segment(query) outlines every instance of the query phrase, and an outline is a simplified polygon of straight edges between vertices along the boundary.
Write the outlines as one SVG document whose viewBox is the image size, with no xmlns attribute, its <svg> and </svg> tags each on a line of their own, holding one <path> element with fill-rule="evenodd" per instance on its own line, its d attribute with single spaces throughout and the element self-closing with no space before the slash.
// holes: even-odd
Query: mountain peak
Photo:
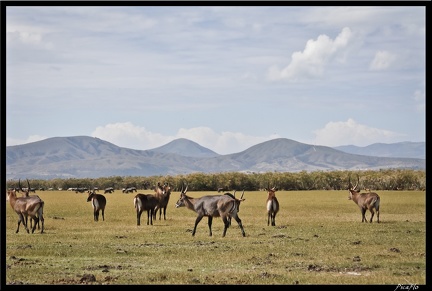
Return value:
<svg viewBox="0 0 432 291">
<path fill-rule="evenodd" d="M 220 155 L 215 152 L 206 148 L 193 141 L 184 138 L 180 138 L 172 141 L 167 144 L 160 147 L 149 150 L 155 152 L 168 154 L 176 154 L 187 157 L 207 158 L 216 157 Z"/>
</svg>

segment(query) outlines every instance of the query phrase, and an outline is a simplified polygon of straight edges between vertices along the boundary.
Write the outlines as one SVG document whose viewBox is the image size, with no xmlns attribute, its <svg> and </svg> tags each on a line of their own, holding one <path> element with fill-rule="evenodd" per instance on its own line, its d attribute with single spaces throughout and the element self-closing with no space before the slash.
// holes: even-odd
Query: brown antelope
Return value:
<svg viewBox="0 0 432 291">
<path fill-rule="evenodd" d="M 276 215 L 279 211 L 279 203 L 275 195 L 275 194 L 278 189 L 275 187 L 271 188 L 265 188 L 265 192 L 266 190 L 268 192 L 268 196 L 266 202 L 267 213 L 268 219 L 268 227 L 270 224 L 275 227 L 275 219 Z"/>
<path fill-rule="evenodd" d="M 159 201 L 154 195 L 150 194 L 144 194 L 138 193 L 134 198 L 134 206 L 136 210 L 137 216 L 137 224 L 139 227 L 140 223 L 140 218 L 143 211 L 147 211 L 147 225 L 151 224 L 152 226 L 153 224 L 153 217 L 155 216 L 154 212 L 157 205 L 158 205 Z"/>
<path fill-rule="evenodd" d="M 375 210 L 377 215 L 377 223 L 380 223 L 379 218 L 380 198 L 378 194 L 374 192 L 361 193 L 357 189 L 359 182 L 359 176 L 357 175 L 358 179 L 357 183 L 353 188 L 349 176 L 349 194 L 348 199 L 354 201 L 359 207 L 361 211 L 362 215 L 362 222 L 367 222 L 366 216 L 365 214 L 368 209 L 371 213 L 371 217 L 369 222 L 371 223 L 374 216 Z"/>
<path fill-rule="evenodd" d="M 104 220 L 104 213 L 106 205 L 106 197 L 101 194 L 97 194 L 94 190 L 90 190 L 89 189 L 88 194 L 87 202 L 92 202 L 93 211 L 94 215 L 94 221 L 98 221 L 99 219 L 99 214 L 101 211 L 103 222 Z"/>
<path fill-rule="evenodd" d="M 17 213 L 18 217 L 18 226 L 16 232 L 17 233 L 19 232 L 19 228 L 21 223 L 23 224 L 28 234 L 29 230 L 27 224 L 27 220 L 28 216 L 36 222 L 32 228 L 32 233 L 34 233 L 37 224 L 40 220 L 42 224 L 41 233 L 45 232 L 44 231 L 44 220 L 43 213 L 44 201 L 39 198 L 34 196 L 26 197 L 17 197 L 15 189 L 11 190 L 8 190 L 8 199 L 11 206 L 13 210 Z"/>
<path fill-rule="evenodd" d="M 229 224 L 229 217 L 233 217 L 237 222 L 241 230 L 243 237 L 245 237 L 245 233 L 242 224 L 241 220 L 238 216 L 238 209 L 236 200 L 228 195 L 209 195 L 198 198 L 193 198 L 186 195 L 187 189 L 187 185 L 186 188 L 181 190 L 180 197 L 175 206 L 176 208 L 185 207 L 196 212 L 198 216 L 196 217 L 194 228 L 192 232 L 192 236 L 195 235 L 197 226 L 204 216 L 208 216 L 209 236 L 212 236 L 212 223 L 213 217 L 221 217 L 224 223 L 224 229 L 222 237 L 225 237 Z"/>
<path fill-rule="evenodd" d="M 36 197 L 40 199 L 42 199 L 37 195 L 31 195 L 28 193 L 32 191 L 29 189 L 33 189 L 30 186 L 29 180 L 27 179 L 26 178 L 28 187 L 27 188 L 23 188 L 20 183 L 20 179 L 19 178 L 18 187 L 19 185 L 18 189 L 22 192 L 22 197 Z M 34 223 L 37 225 L 37 228 L 39 231 L 40 227 L 40 220 Z M 32 221 L 33 223 L 33 219 L 30 219 L 30 228 L 33 228 Z M 25 217 L 26 221 L 26 225 L 28 222 L 28 217 Z M 33 191 L 34 193 L 36 192 L 34 191 Z M 38 215 L 37 213 L 36 215 Z"/>
<path fill-rule="evenodd" d="M 170 197 L 171 192 L 171 188 L 168 184 L 164 184 L 162 187 L 159 182 L 158 183 L 155 189 L 155 195 L 159 202 L 154 211 L 154 219 L 156 219 L 156 216 L 159 209 L 159 220 L 161 220 L 162 210 L 164 216 L 164 220 L 166 220 L 166 210 Z"/>
</svg>

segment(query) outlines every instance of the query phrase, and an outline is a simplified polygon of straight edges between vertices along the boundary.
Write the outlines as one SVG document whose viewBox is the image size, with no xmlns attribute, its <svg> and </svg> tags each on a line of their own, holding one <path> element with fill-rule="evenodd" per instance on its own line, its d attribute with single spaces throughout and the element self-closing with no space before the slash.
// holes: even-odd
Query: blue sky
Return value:
<svg viewBox="0 0 432 291">
<path fill-rule="evenodd" d="M 414 142 L 425 141 L 425 6 L 361 6 L 357 7 L 329 6 L 190 7 L 119 6 L 75 7 L 54 6 L 46 7 L 7 6 L 6 11 L 6 140 L 8 146 L 32 142 L 52 137 L 81 136 L 94 136 L 123 147 L 142 150 L 158 147 L 178 138 L 187 138 L 220 154 L 240 152 L 256 144 L 276 138 L 289 138 L 303 143 L 328 146 L 352 145 L 365 146 L 375 143 Z"/>
</svg>

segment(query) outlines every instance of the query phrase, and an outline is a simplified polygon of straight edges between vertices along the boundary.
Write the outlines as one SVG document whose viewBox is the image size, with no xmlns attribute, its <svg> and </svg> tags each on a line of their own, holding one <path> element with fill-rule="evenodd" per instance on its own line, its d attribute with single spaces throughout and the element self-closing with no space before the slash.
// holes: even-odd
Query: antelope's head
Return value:
<svg viewBox="0 0 432 291">
<path fill-rule="evenodd" d="M 89 202 L 94 198 L 92 197 L 96 194 L 94 190 L 88 190 L 88 195 L 87 202 Z"/>
<path fill-rule="evenodd" d="M 357 174 L 357 182 L 355 186 L 353 188 L 350 180 L 350 175 L 349 178 L 349 183 L 348 187 L 349 193 L 348 200 L 352 200 L 352 195 L 355 194 L 359 193 L 359 190 L 357 189 L 359 182 L 359 177 Z"/>
<path fill-rule="evenodd" d="M 183 191 L 183 187 L 182 187 L 179 200 L 176 202 L 175 207 L 177 208 L 185 206 L 185 199 L 187 198 L 186 194 L 188 187 L 187 185 L 186 187 Z"/>
<path fill-rule="evenodd" d="M 273 199 L 275 196 L 276 198 L 275 194 L 278 190 L 278 188 L 274 186 L 275 187 L 271 188 L 269 187 L 264 189 L 267 191 L 268 195 L 267 200 Z"/>
</svg>

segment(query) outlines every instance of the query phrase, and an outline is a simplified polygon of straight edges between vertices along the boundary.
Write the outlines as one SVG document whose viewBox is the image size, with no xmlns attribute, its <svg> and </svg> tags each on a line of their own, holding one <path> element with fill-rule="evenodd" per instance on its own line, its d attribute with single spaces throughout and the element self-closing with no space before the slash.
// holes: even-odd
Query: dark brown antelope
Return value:
<svg viewBox="0 0 432 291">
<path fill-rule="evenodd" d="M 357 189 L 359 182 L 359 176 L 357 175 L 358 181 L 357 179 L 357 183 L 353 188 L 349 176 L 349 194 L 348 199 L 353 201 L 357 204 L 361 211 L 362 215 L 362 222 L 367 222 L 366 216 L 366 212 L 368 209 L 371 213 L 371 217 L 369 222 L 371 223 L 376 211 L 377 217 L 377 223 L 380 223 L 379 218 L 380 198 L 378 194 L 374 192 L 361 193 Z"/>
<path fill-rule="evenodd" d="M 275 227 L 275 218 L 277 214 L 279 211 L 279 203 L 275 195 L 275 194 L 278 189 L 275 187 L 271 188 L 265 188 L 265 189 L 268 193 L 266 204 L 268 220 L 268 227 L 270 224 Z"/>
<path fill-rule="evenodd" d="M 155 189 L 155 195 L 156 197 L 159 201 L 154 211 L 154 219 L 156 219 L 156 216 L 159 209 L 159 220 L 161 220 L 162 212 L 163 210 L 164 220 L 166 220 L 166 209 L 170 198 L 171 192 L 171 188 L 168 184 L 164 184 L 162 187 L 158 181 L 158 183 Z"/>
<path fill-rule="evenodd" d="M 13 210 L 17 213 L 18 217 L 18 224 L 16 232 L 17 233 L 19 232 L 19 228 L 21 223 L 23 224 L 28 234 L 29 233 L 29 229 L 27 225 L 27 218 L 29 217 L 34 220 L 34 224 L 32 228 L 32 233 L 34 233 L 37 224 L 40 220 L 42 224 L 41 233 L 45 232 L 44 231 L 44 221 L 43 212 L 44 202 L 38 197 L 33 196 L 27 197 L 17 197 L 15 189 L 11 190 L 8 190 L 8 199 L 11 206 Z"/>
<path fill-rule="evenodd" d="M 196 212 L 198 216 L 196 217 L 194 228 L 192 232 L 192 236 L 195 235 L 197 226 L 204 216 L 208 216 L 209 235 L 212 236 L 212 223 L 213 217 L 221 217 L 224 223 L 224 229 L 222 237 L 225 237 L 229 224 L 229 217 L 233 217 L 237 222 L 244 238 L 245 234 L 241 220 L 238 216 L 238 209 L 236 200 L 228 195 L 209 195 L 198 198 L 193 198 L 186 195 L 187 189 L 187 185 L 186 188 L 181 190 L 180 197 L 175 206 L 176 208 L 185 207 Z"/>
<path fill-rule="evenodd" d="M 103 222 L 104 220 L 104 213 L 106 205 L 106 197 L 101 194 L 97 194 L 94 190 L 90 190 L 89 189 L 88 194 L 87 202 L 92 202 L 93 211 L 94 217 L 94 221 L 98 221 L 99 219 L 99 214 L 101 211 Z"/>
<path fill-rule="evenodd" d="M 155 209 L 159 202 L 159 201 L 154 195 L 150 194 L 144 194 L 138 193 L 134 198 L 134 206 L 136 210 L 137 216 L 137 224 L 139 227 L 140 223 L 140 218 L 143 211 L 147 211 L 147 225 L 151 224 L 152 225 L 153 225 L 153 221 L 154 213 Z"/>
</svg>

